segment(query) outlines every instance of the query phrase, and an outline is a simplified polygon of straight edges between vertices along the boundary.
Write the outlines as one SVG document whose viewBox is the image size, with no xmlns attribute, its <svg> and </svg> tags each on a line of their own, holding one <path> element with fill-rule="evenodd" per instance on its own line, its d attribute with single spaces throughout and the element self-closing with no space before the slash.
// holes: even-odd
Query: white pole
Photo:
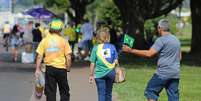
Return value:
<svg viewBox="0 0 201 101">
<path fill-rule="evenodd" d="M 68 15 L 65 11 L 64 16 L 64 23 L 67 28 L 68 19 Z"/>
</svg>

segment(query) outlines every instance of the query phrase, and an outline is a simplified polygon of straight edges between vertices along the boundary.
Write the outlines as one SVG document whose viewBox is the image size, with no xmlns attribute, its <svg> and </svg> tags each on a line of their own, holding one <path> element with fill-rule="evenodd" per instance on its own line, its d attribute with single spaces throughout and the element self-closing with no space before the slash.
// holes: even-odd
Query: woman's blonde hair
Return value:
<svg viewBox="0 0 201 101">
<path fill-rule="evenodd" d="M 109 28 L 105 27 L 101 28 L 97 31 L 96 36 L 98 43 L 101 43 L 110 42 L 110 37 Z"/>
</svg>

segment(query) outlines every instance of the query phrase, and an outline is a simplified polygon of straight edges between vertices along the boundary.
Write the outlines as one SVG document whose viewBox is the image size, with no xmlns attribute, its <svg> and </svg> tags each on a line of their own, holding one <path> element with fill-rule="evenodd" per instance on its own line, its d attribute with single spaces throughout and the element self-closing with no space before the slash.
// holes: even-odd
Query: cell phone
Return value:
<svg viewBox="0 0 201 101">
<path fill-rule="evenodd" d="M 134 45 L 135 39 L 127 34 L 124 35 L 124 40 L 123 44 L 124 44 L 130 47 L 131 49 Z"/>
</svg>

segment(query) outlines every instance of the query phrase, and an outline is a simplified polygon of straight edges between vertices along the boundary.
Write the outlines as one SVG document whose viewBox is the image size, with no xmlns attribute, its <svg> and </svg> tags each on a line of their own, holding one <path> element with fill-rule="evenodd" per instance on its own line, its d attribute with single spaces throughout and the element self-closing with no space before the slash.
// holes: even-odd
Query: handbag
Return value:
<svg viewBox="0 0 201 101">
<path fill-rule="evenodd" d="M 125 82 L 126 78 L 126 73 L 124 68 L 117 66 L 119 67 L 115 67 L 115 73 L 116 71 L 115 79 L 115 83 L 121 83 Z"/>
</svg>

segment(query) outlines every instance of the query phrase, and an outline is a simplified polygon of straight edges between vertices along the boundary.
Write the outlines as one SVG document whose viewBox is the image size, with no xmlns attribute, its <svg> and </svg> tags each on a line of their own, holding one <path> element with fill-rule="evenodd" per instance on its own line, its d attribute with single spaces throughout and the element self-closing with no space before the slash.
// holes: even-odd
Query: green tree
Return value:
<svg viewBox="0 0 201 101">
<path fill-rule="evenodd" d="M 45 0 L 44 4 L 45 6 L 46 7 L 50 10 L 54 12 L 54 13 L 58 15 L 63 14 L 68 8 L 69 10 L 69 5 L 70 5 L 68 1 L 69 0 Z"/>
<path fill-rule="evenodd" d="M 110 23 L 114 26 L 121 26 L 122 20 L 121 22 L 121 17 L 120 13 L 118 9 L 114 3 L 113 0 L 102 0 L 102 1 L 98 6 L 96 11 L 97 13 L 97 18 L 101 20 L 108 21 L 108 20 L 112 22 Z"/>
<path fill-rule="evenodd" d="M 86 15 L 86 10 L 87 6 L 95 1 L 96 0 L 69 0 L 70 4 L 70 8 L 72 9 L 68 9 L 66 10 L 68 14 L 77 24 L 81 22 L 81 20 L 85 19 L 84 18 L 85 13 Z"/>
<path fill-rule="evenodd" d="M 18 0 L 18 3 L 22 5 L 26 5 L 29 6 L 33 4 L 33 0 Z"/>
<path fill-rule="evenodd" d="M 201 27 L 200 29 L 201 22 L 201 18 L 200 20 L 201 16 L 201 8 L 200 4 L 201 6 L 201 1 L 197 0 L 190 0 L 191 11 L 192 15 L 191 13 L 192 21 L 192 33 L 191 48 L 191 53 L 196 53 L 194 54 L 201 53 L 201 46 L 200 48 L 201 40 L 201 36 L 200 32 L 201 34 Z"/>
<path fill-rule="evenodd" d="M 134 37 L 135 37 L 136 41 L 135 47 L 139 49 L 145 49 L 146 47 L 146 45 L 143 32 L 144 32 L 144 22 L 149 19 L 155 18 L 160 16 L 168 14 L 171 10 L 176 8 L 177 6 L 181 4 L 183 0 L 159 0 L 161 1 L 155 0 L 114 0 L 115 5 L 116 4 L 120 11 L 121 17 L 122 15 L 123 24 L 124 28 L 123 26 L 124 31 L 129 32 L 127 33 Z"/>
<path fill-rule="evenodd" d="M 70 18 L 76 22 L 76 23 L 80 23 L 86 13 L 86 7 L 90 4 L 94 2 L 96 0 L 46 0 L 45 5 L 48 7 L 53 7 L 55 9 L 63 9 L 61 10 L 65 9 L 65 12 L 67 12 Z"/>
<path fill-rule="evenodd" d="M 43 0 L 33 0 L 33 3 L 36 5 L 40 4 L 44 4 L 46 2 Z"/>
</svg>

